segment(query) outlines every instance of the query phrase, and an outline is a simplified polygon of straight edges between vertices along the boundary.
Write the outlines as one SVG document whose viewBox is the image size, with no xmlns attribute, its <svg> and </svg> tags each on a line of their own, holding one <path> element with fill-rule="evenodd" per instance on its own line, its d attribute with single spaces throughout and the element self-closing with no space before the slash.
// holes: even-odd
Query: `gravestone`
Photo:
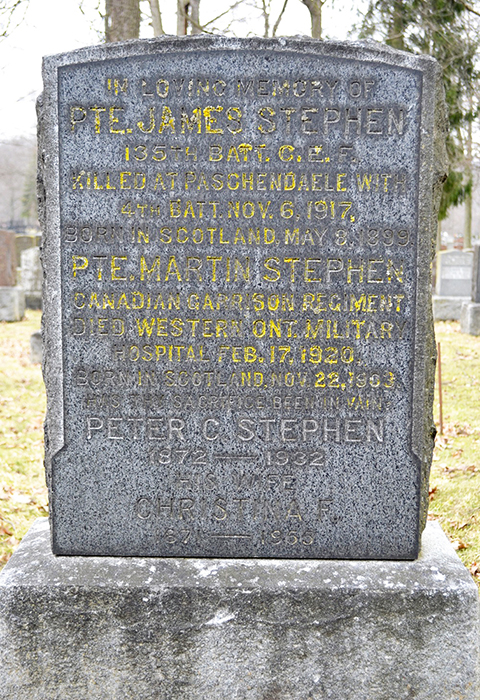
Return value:
<svg viewBox="0 0 480 700">
<path fill-rule="evenodd" d="M 42 305 L 42 270 L 40 258 L 40 247 L 32 247 L 21 252 L 21 285 L 25 292 L 25 300 L 27 308 L 36 309 L 41 309 Z"/>
<path fill-rule="evenodd" d="M 473 247 L 472 287 L 471 288 L 471 300 L 463 302 L 461 312 L 460 323 L 461 331 L 473 335 L 480 335 L 480 244 L 476 243 Z"/>
<path fill-rule="evenodd" d="M 437 253 L 436 293 L 433 299 L 434 316 L 436 320 L 459 320 L 462 304 L 470 298 L 472 279 L 472 251 L 448 250 Z"/>
<path fill-rule="evenodd" d="M 15 235 L 12 231 L 0 230 L 0 321 L 19 321 L 24 315 L 25 304 L 24 295 L 22 289 L 16 286 L 16 262 Z"/>
<path fill-rule="evenodd" d="M 43 346 L 41 333 L 42 332 L 38 331 L 33 333 L 30 337 L 30 360 L 33 364 L 42 363 L 43 350 Z"/>
<path fill-rule="evenodd" d="M 46 59 L 39 115 L 44 267 L 44 374 L 47 388 L 46 461 L 51 508 L 50 524 L 37 522 L 0 577 L 0 700 L 14 696 L 93 700 L 110 697 L 174 700 L 272 699 L 419 700 L 477 700 L 478 595 L 474 583 L 436 524 L 425 525 L 433 431 L 434 347 L 429 285 L 436 213 L 445 158 L 445 119 L 439 70 L 434 60 L 372 45 L 333 44 L 302 39 L 244 40 L 202 36 L 97 47 Z"/>
<path fill-rule="evenodd" d="M 37 234 L 16 234 L 15 239 L 17 262 L 17 267 L 21 267 L 21 256 L 24 251 L 32 248 L 39 247 L 41 242 L 41 235 Z"/>
<path fill-rule="evenodd" d="M 46 59 L 41 129 L 44 150 L 53 155 L 45 172 L 46 342 L 50 349 L 45 376 L 49 400 L 47 460 L 54 553 L 71 555 L 268 557 L 414 559 L 417 555 L 427 507 L 427 483 L 433 440 L 432 402 L 434 347 L 429 295 L 433 210 L 430 192 L 434 139 L 435 68 L 432 61 L 385 54 L 379 62 L 370 54 L 359 61 L 357 51 L 314 48 L 306 60 L 302 42 L 271 48 L 261 42 L 235 44 L 179 43 L 163 52 L 160 71 L 156 44 L 139 44 L 131 52 L 93 61 L 66 57 Z M 200 67 L 208 44 L 208 64 Z"/>
<path fill-rule="evenodd" d="M 0 230 L 0 286 L 13 287 L 16 283 L 16 269 L 15 246 L 15 234 L 12 232 L 4 230 Z"/>
<path fill-rule="evenodd" d="M 472 282 L 472 293 L 471 298 L 474 303 L 480 303 L 480 243 L 476 243 L 473 247 L 473 259 Z"/>
</svg>

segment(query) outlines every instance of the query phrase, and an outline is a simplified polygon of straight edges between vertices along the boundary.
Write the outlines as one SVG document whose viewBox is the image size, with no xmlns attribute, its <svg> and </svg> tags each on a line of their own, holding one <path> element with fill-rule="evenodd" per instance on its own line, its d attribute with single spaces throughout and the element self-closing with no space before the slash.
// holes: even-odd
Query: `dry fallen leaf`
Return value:
<svg viewBox="0 0 480 700">
<path fill-rule="evenodd" d="M 469 465 L 465 467 L 464 466 L 464 471 L 472 472 L 474 473 L 478 471 L 479 467 L 476 465 Z"/>
<path fill-rule="evenodd" d="M 479 565 L 475 562 L 474 561 L 470 567 L 470 572 L 473 576 L 477 576 L 480 575 L 480 565 Z"/>
<path fill-rule="evenodd" d="M 454 540 L 452 543 L 453 548 L 457 551 L 462 550 L 468 548 L 469 545 L 460 540 Z"/>
<path fill-rule="evenodd" d="M 444 434 L 448 435 L 452 437 L 465 436 L 470 435 L 475 432 L 474 428 L 468 424 L 462 424 L 456 423 L 454 424 L 444 424 Z"/>
<path fill-rule="evenodd" d="M 438 487 L 430 487 L 429 490 L 429 499 L 431 502 L 434 498 Z"/>
</svg>

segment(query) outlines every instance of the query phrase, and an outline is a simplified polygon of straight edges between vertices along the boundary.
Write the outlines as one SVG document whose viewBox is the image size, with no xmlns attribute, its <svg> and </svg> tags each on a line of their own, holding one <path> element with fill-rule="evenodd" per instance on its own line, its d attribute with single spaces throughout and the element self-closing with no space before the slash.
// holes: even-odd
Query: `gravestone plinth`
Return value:
<svg viewBox="0 0 480 700">
<path fill-rule="evenodd" d="M 473 258 L 472 285 L 471 300 L 465 301 L 462 305 L 460 321 L 461 331 L 472 335 L 480 335 L 480 244 L 473 245 Z"/>
<path fill-rule="evenodd" d="M 0 230 L 0 321 L 18 321 L 22 319 L 25 311 L 25 300 L 23 290 L 16 286 L 16 260 L 15 235 L 12 231 Z"/>
<path fill-rule="evenodd" d="M 436 288 L 433 298 L 433 308 L 435 320 L 460 320 L 462 307 L 464 303 L 470 299 L 472 284 L 472 267 L 473 255 L 472 251 L 449 250 L 437 252 Z"/>
<path fill-rule="evenodd" d="M 247 40 L 200 37 L 193 39 L 167 39 L 88 49 L 45 59 L 43 100 L 39 113 L 45 225 L 45 376 L 48 398 L 46 465 L 50 494 L 53 547 L 56 554 L 306 558 L 415 559 L 426 516 L 433 430 L 431 411 L 435 352 L 430 297 L 430 270 L 435 230 L 434 196 L 443 173 L 444 119 L 438 68 L 432 59 L 385 49 L 302 40 Z"/>
<path fill-rule="evenodd" d="M 5 321 L 10 322 L 19 321 L 24 317 L 25 311 L 25 295 L 23 289 L 19 287 L 0 287 L 0 321 Z"/>
<path fill-rule="evenodd" d="M 278 700 L 410 700 L 478 700 L 478 651 L 479 620 L 477 587 L 437 524 L 429 523 L 424 533 L 421 555 L 415 562 L 262 560 L 147 558 L 56 557 L 51 554 L 48 522 L 38 520 L 0 575 L 0 700 L 104 700 L 117 697 L 126 700 L 209 700 L 274 698 Z"/>
</svg>

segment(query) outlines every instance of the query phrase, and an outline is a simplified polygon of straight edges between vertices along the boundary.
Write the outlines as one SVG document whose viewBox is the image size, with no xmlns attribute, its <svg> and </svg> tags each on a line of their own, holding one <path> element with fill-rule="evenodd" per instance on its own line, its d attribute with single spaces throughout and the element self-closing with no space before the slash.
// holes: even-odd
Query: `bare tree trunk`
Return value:
<svg viewBox="0 0 480 700">
<path fill-rule="evenodd" d="M 322 38 L 322 9 L 323 5 L 326 0 L 301 0 L 307 7 L 310 13 L 311 17 L 311 33 L 313 38 L 320 39 Z"/>
<path fill-rule="evenodd" d="M 199 10 L 200 0 L 190 0 L 190 4 L 191 10 L 190 14 L 191 20 L 191 34 L 197 34 L 201 33 L 200 19 L 199 14 Z"/>
<path fill-rule="evenodd" d="M 465 203 L 465 217 L 464 240 L 464 249 L 472 249 L 472 193 L 470 192 L 466 194 Z"/>
<path fill-rule="evenodd" d="M 177 0 L 177 36 L 183 36 L 187 35 L 188 23 L 188 18 L 189 0 Z"/>
<path fill-rule="evenodd" d="M 269 36 L 269 9 L 266 4 L 266 0 L 262 0 L 262 13 L 264 21 L 264 35 L 263 33 L 264 38 L 270 37 Z"/>
<path fill-rule="evenodd" d="M 284 2 L 282 8 L 278 17 L 274 25 L 272 32 L 272 36 L 275 37 L 278 28 L 286 8 L 288 1 L 289 0 L 284 0 Z"/>
<path fill-rule="evenodd" d="M 161 14 L 159 4 L 159 0 L 149 0 L 150 8 L 151 12 L 154 35 L 155 36 L 165 35 L 163 28 Z"/>
<path fill-rule="evenodd" d="M 105 37 L 107 42 L 114 42 L 137 38 L 139 37 L 140 23 L 140 15 L 139 0 L 105 0 Z"/>
<path fill-rule="evenodd" d="M 470 249 L 472 246 L 472 189 L 470 189 L 465 196 L 465 206 L 464 239 L 463 249 Z M 466 152 L 466 161 L 465 174 L 467 178 L 467 182 L 472 188 L 473 173 L 472 160 L 473 162 L 472 143 L 472 120 L 469 118 L 467 125 Z M 471 92 L 469 98 L 469 106 L 470 114 L 473 114 L 473 97 Z"/>
<path fill-rule="evenodd" d="M 190 26 L 190 34 L 199 34 L 202 30 L 200 25 L 199 12 L 199 8 L 200 0 L 177 0 L 177 35 L 183 36 L 188 34 L 188 29 Z"/>
</svg>

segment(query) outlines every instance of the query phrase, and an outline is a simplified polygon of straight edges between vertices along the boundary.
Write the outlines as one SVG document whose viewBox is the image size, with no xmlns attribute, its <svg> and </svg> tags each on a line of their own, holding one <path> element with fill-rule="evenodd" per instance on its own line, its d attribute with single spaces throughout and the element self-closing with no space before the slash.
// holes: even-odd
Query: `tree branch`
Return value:
<svg viewBox="0 0 480 700">
<path fill-rule="evenodd" d="M 476 10 L 469 4 L 463 0 L 458 0 L 463 6 L 466 10 L 480 17 L 480 12 Z"/>
<path fill-rule="evenodd" d="M 238 0 L 232 4 L 229 8 L 221 13 L 211 20 L 210 20 L 203 25 L 202 24 L 202 28 L 205 32 L 205 28 L 217 21 L 230 12 L 243 3 L 243 0 Z"/>
<path fill-rule="evenodd" d="M 284 3 L 280 13 L 274 25 L 272 32 L 272 36 L 274 37 L 276 36 L 276 32 L 280 23 L 287 6 L 288 0 L 284 0 Z"/>
<path fill-rule="evenodd" d="M 28 10 L 29 0 L 15 0 L 11 3 L 7 3 L 3 0 L 0 4 L 0 15 L 8 15 L 7 20 L 5 26 L 1 29 L 0 33 L 0 37 L 7 37 L 11 26 L 13 21 L 13 17 L 17 9 L 22 5 L 26 5 L 24 13 Z M 14 28 L 20 24 L 22 20 L 18 21 Z"/>
<path fill-rule="evenodd" d="M 269 35 L 269 8 L 267 8 L 267 5 L 266 0 L 261 0 L 261 9 L 263 17 L 264 23 L 264 38 L 267 38 Z"/>
</svg>

